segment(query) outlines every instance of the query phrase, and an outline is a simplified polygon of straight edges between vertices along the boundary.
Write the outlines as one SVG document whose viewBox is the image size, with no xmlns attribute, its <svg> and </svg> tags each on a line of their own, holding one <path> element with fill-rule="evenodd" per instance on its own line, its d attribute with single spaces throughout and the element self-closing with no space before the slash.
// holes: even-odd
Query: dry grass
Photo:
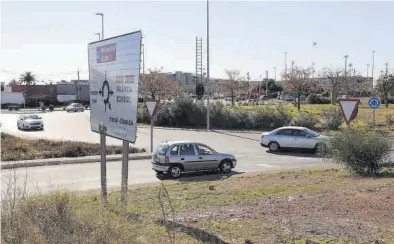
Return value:
<svg viewBox="0 0 394 244">
<path fill-rule="evenodd" d="M 23 160 L 40 159 L 49 158 L 72 157 L 76 157 L 96 155 L 100 155 L 100 145 L 91 143 L 68 141 L 53 141 L 42 139 L 34 140 L 30 140 L 17 137 L 5 133 L 1 133 L 1 155 L 2 161 L 12 161 Z M 107 154 L 122 154 L 122 147 L 116 146 L 107 146 Z M 130 147 L 129 153 L 136 153 L 142 150 L 132 147 Z"/>
<path fill-rule="evenodd" d="M 392 209 L 394 202 L 394 183 L 393 172 L 389 171 L 387 177 L 375 178 L 355 178 L 337 170 L 300 170 L 300 171 L 234 176 L 229 178 L 218 175 L 205 176 L 205 181 L 168 181 L 161 185 L 146 186 L 131 190 L 128 197 L 130 201 L 124 209 L 119 204 L 119 192 L 110 192 L 108 208 L 102 208 L 98 194 L 77 195 L 59 192 L 38 197 L 24 198 L 19 205 L 9 204 L 13 198 L 3 198 L 2 225 L 2 243 L 150 243 L 154 244 L 171 243 L 312 243 L 348 243 L 394 243 L 394 213 Z"/>
</svg>

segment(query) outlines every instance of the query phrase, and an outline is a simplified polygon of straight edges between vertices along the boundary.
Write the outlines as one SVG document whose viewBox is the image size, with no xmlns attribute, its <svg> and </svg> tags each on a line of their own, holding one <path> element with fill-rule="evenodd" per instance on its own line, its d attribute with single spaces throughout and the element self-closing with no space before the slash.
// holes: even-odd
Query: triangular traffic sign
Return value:
<svg viewBox="0 0 394 244">
<path fill-rule="evenodd" d="M 152 99 L 145 99 L 145 103 L 148 109 L 150 116 L 153 117 L 155 116 L 159 102 L 159 101 Z"/>
<path fill-rule="evenodd" d="M 338 99 L 338 103 L 339 103 L 343 119 L 344 119 L 347 124 L 348 124 L 353 120 L 355 119 L 358 113 L 358 106 L 360 102 L 360 100 L 358 99 Z"/>
</svg>

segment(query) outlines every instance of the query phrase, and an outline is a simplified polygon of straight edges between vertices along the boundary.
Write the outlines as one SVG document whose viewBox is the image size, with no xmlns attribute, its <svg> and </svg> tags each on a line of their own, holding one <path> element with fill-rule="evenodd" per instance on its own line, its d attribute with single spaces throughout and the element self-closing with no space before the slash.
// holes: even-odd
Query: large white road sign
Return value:
<svg viewBox="0 0 394 244">
<path fill-rule="evenodd" d="M 91 43 L 88 46 L 90 86 L 90 100 L 91 114 L 90 116 L 91 130 L 99 133 L 104 130 L 107 131 L 105 135 L 134 143 L 136 139 L 137 111 L 138 95 L 138 88 L 140 71 L 141 49 L 142 33 L 140 31 L 135 32 Z"/>
</svg>

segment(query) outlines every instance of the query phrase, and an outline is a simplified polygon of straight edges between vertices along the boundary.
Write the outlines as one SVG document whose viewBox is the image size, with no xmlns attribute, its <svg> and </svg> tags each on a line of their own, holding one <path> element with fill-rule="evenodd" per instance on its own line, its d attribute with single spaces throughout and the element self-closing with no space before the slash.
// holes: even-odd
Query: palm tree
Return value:
<svg viewBox="0 0 394 244">
<path fill-rule="evenodd" d="M 35 75 L 32 74 L 32 72 L 26 72 L 22 74 L 21 75 L 19 79 L 19 84 L 31 85 L 35 85 L 36 84 L 36 80 Z"/>
</svg>

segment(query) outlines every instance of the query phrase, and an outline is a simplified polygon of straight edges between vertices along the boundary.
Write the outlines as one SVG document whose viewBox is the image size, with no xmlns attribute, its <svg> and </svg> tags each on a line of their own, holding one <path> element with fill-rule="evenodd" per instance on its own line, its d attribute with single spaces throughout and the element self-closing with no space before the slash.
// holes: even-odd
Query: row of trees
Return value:
<svg viewBox="0 0 394 244">
<path fill-rule="evenodd" d="M 140 79 L 140 94 L 150 97 L 154 99 L 172 97 L 183 92 L 190 93 L 194 93 L 195 89 L 195 85 L 181 88 L 174 78 L 162 72 L 162 69 L 151 70 L 146 74 L 141 74 Z M 349 86 L 353 87 L 353 92 L 355 89 L 362 90 L 368 90 L 372 85 L 372 80 L 365 82 L 364 78 L 359 78 L 355 81 L 355 76 L 350 76 L 348 72 L 340 69 L 336 70 L 325 68 L 317 74 L 320 79 L 324 79 L 324 81 L 329 90 L 332 104 L 336 103 L 338 94 L 345 91 L 348 95 Z M 285 89 L 296 96 L 298 101 L 297 107 L 300 109 L 300 97 L 304 94 L 308 94 L 318 87 L 317 79 L 312 79 L 317 72 L 311 67 L 304 68 L 300 67 L 295 67 L 282 74 L 283 79 L 282 82 Z M 233 105 L 236 96 L 240 94 L 247 94 L 251 87 L 245 78 L 240 76 L 240 71 L 235 69 L 230 70 L 225 70 L 226 78 L 220 81 L 214 85 L 216 92 L 225 94 L 230 97 Z M 382 74 L 376 81 L 375 94 L 381 96 L 387 107 L 390 94 L 394 93 L 394 74 L 386 72 L 386 74 Z M 19 81 L 13 80 L 9 84 L 22 84 L 35 85 L 37 81 L 35 75 L 31 72 L 26 72 L 20 75 Z M 261 93 L 265 91 L 268 86 L 268 92 L 272 92 L 283 91 L 282 87 L 277 85 L 274 80 L 270 79 L 268 81 L 264 80 L 259 84 Z"/>
</svg>

